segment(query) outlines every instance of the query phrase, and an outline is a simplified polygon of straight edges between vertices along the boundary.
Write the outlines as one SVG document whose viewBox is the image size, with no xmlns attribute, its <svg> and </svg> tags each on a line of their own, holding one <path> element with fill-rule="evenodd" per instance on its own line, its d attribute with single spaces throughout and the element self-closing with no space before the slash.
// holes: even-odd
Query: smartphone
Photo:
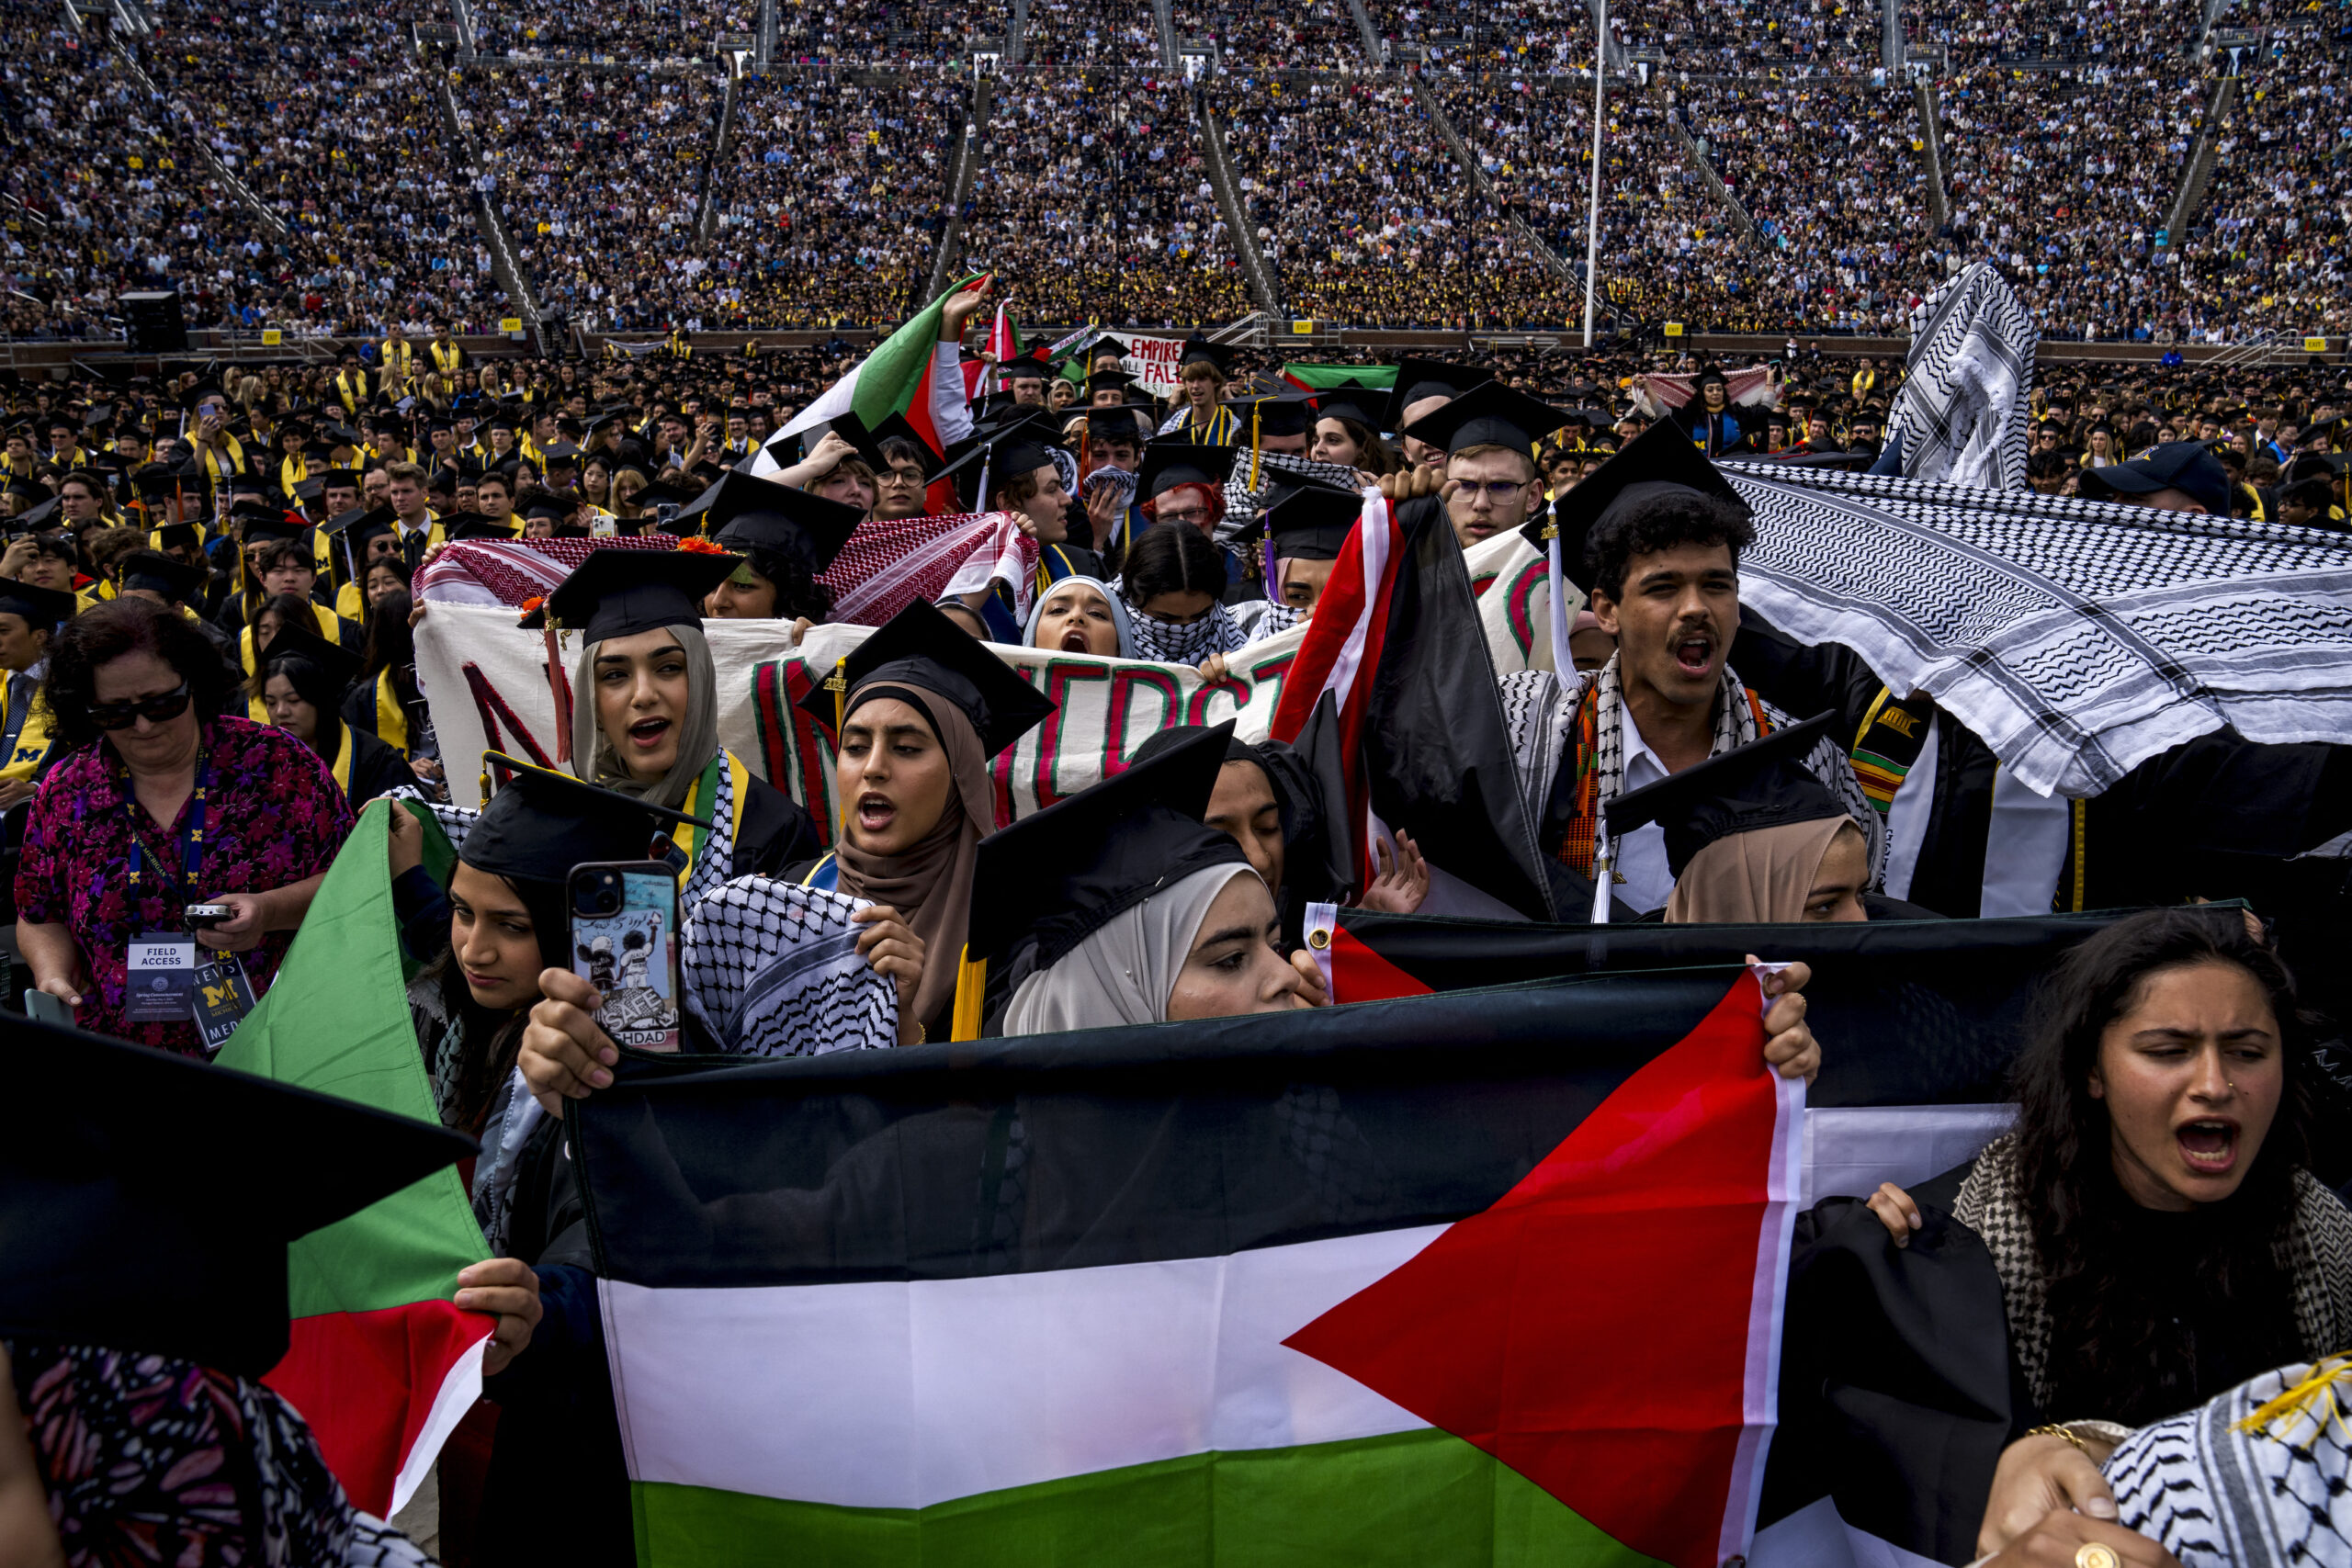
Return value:
<svg viewBox="0 0 2352 1568">
<path fill-rule="evenodd" d="M 203 903 L 184 906 L 184 920 L 191 931 L 214 927 L 231 919 L 235 912 L 232 907 L 223 904 Z"/>
<path fill-rule="evenodd" d="M 681 1046 L 678 971 L 678 896 L 675 872 L 658 862 L 582 863 L 572 870 L 567 886 L 572 968 L 598 990 L 603 999 L 595 1016 L 599 1024 L 617 1044 L 646 1051 L 676 1052 Z"/>
<path fill-rule="evenodd" d="M 71 1028 L 74 1021 L 74 1009 L 62 998 L 39 989 L 29 989 L 24 994 L 25 1012 L 32 1021 Z"/>
</svg>

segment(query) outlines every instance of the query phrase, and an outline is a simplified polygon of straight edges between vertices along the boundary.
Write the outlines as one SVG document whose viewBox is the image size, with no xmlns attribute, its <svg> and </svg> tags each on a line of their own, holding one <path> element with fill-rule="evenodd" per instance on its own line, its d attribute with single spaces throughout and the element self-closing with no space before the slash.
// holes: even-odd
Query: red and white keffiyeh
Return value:
<svg viewBox="0 0 2352 1568">
<path fill-rule="evenodd" d="M 1659 418 L 1665 412 L 1684 408 L 1696 395 L 1699 376 L 1652 374 L 1632 393 L 1635 407 L 1647 417 Z M 1770 367 L 1761 366 L 1723 372 L 1727 401 L 1730 406 L 1773 407 L 1778 400 Z"/>
<path fill-rule="evenodd" d="M 435 552 L 414 579 L 417 596 L 425 602 L 519 606 L 528 599 L 546 596 L 595 548 L 674 550 L 679 540 L 664 535 L 451 542 Z"/>
<path fill-rule="evenodd" d="M 1021 530 L 1013 513 L 999 513 L 870 520 L 859 525 L 820 581 L 833 592 L 835 622 L 879 626 L 917 597 L 933 603 L 945 595 L 982 591 L 1000 580 L 1012 588 L 1017 616 L 1025 622 L 1040 547 L 1035 539 Z"/>
<path fill-rule="evenodd" d="M 1018 616 L 1026 619 L 1040 547 L 1010 513 L 870 520 L 861 525 L 820 580 L 834 593 L 834 621 L 878 626 L 917 597 L 934 602 L 944 595 L 984 591 L 999 580 L 1012 587 Z M 435 553 L 415 580 L 418 596 L 427 602 L 515 606 L 548 594 L 595 548 L 664 550 L 677 547 L 679 540 L 665 535 L 450 543 Z"/>
</svg>

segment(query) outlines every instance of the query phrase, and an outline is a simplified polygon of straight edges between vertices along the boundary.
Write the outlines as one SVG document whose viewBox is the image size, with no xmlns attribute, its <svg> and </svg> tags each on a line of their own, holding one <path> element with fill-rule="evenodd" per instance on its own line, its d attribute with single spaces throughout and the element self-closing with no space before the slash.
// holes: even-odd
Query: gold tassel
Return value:
<svg viewBox="0 0 2352 1568">
<path fill-rule="evenodd" d="M 833 738 L 837 757 L 842 742 L 842 730 L 844 720 L 845 694 L 846 690 L 845 669 L 846 660 L 844 657 L 837 660 L 835 671 L 824 682 L 825 689 L 832 694 L 835 721 L 833 728 Z M 845 796 L 838 804 L 841 832 L 845 839 L 848 819 L 848 803 Z"/>
<path fill-rule="evenodd" d="M 951 1040 L 957 1042 L 977 1040 L 980 1035 L 988 960 L 972 960 L 967 944 L 961 952 L 952 1016 Z"/>
<path fill-rule="evenodd" d="M 1250 488 L 1254 493 L 1259 486 L 1261 435 L 1260 432 L 1262 400 L 1252 402 L 1251 435 L 1250 440 L 1252 459 L 1250 468 Z"/>
<path fill-rule="evenodd" d="M 2314 1422 L 2314 1438 L 2333 1421 L 2346 1442 L 2352 1442 L 2352 1428 L 2348 1428 L 2334 1386 L 2352 1371 L 2352 1352 L 2340 1352 L 2316 1361 L 2303 1380 L 2281 1393 L 2233 1425 L 2232 1430 L 2249 1435 L 2261 1434 L 2282 1418 L 2291 1417 L 2289 1433 L 2306 1417 Z M 2313 1411 L 2312 1405 L 2324 1404 L 2324 1415 Z M 2290 1440 L 2288 1435 L 2271 1434 L 2282 1442 Z"/>
<path fill-rule="evenodd" d="M 547 663 L 547 675 L 557 715 L 555 728 L 556 741 L 556 761 L 560 764 L 568 763 L 571 757 L 571 716 L 568 709 L 560 668 L 559 635 L 551 617 L 543 620 L 542 630 Z"/>
</svg>

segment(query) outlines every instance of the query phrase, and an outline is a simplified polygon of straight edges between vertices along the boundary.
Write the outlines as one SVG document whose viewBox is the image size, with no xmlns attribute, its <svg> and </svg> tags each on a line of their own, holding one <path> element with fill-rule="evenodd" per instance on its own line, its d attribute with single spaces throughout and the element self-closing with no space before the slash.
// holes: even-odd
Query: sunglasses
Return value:
<svg viewBox="0 0 2352 1568">
<path fill-rule="evenodd" d="M 178 686 L 168 692 L 146 698 L 119 703 L 91 703 L 85 710 L 100 730 L 112 731 L 126 728 L 141 716 L 156 724 L 175 719 L 187 710 L 192 699 L 192 692 L 184 680 Z"/>
</svg>

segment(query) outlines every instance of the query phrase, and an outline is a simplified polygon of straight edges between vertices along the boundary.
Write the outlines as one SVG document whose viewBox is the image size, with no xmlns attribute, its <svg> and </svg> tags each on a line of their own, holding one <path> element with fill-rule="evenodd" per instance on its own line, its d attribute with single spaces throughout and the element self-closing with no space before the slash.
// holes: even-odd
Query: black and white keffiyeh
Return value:
<svg viewBox="0 0 2352 1568">
<path fill-rule="evenodd" d="M 1894 399 L 1886 423 L 1885 447 L 1901 455 L 1902 474 L 1910 478 L 1996 490 L 2024 489 L 2027 482 L 2029 401 L 2040 334 L 2030 314 L 1993 265 L 1979 261 L 1954 276 L 1914 310 L 1905 381 Z"/>
<path fill-rule="evenodd" d="M 864 929 L 850 919 L 865 902 L 837 893 L 756 876 L 729 880 L 695 906 L 685 925 L 681 965 L 689 1012 L 720 1050 L 760 1056 L 815 1055 L 844 1050 L 890 1047 L 897 1044 L 899 1024 L 897 987 L 855 951 Z"/>
<path fill-rule="evenodd" d="M 1362 481 L 1352 468 L 1288 454 L 1262 452 L 1257 454 L 1255 481 L 1252 485 L 1252 457 L 1248 446 L 1233 447 L 1232 466 L 1223 490 L 1226 512 L 1214 535 L 1219 546 L 1229 546 L 1253 528 L 1278 475 L 1353 491 L 1361 488 Z"/>
<path fill-rule="evenodd" d="M 2120 1525 L 2158 1541 L 2186 1568 L 2352 1568 L 2352 1435 L 2344 1415 L 2352 1359 L 2337 1357 L 2266 1372 L 2197 1408 L 2136 1430 L 2124 1439 L 2102 1467 L 2114 1494 Z M 2265 1410 L 2275 1400 L 2285 1408 Z"/>
<path fill-rule="evenodd" d="M 1618 656 L 1590 676 L 1563 680 L 1550 671 L 1519 671 L 1499 677 L 1498 683 L 1519 781 L 1532 820 L 1539 819 L 1575 734 L 1577 710 L 1589 680 L 1596 683 L 1595 745 L 1596 799 L 1603 807 L 1624 791 L 1624 712 Z M 1878 886 L 1883 873 L 1886 846 L 1883 822 L 1862 790 L 1848 757 L 1832 738 L 1824 738 L 1806 759 L 1806 767 L 1821 781 L 1868 838 L 1871 886 Z M 1717 756 L 1759 738 L 1755 716 L 1736 671 L 1727 665 L 1722 672 L 1709 756 Z M 1761 705 L 1766 720 L 1776 730 L 1796 721 L 1770 704 Z"/>
<path fill-rule="evenodd" d="M 1206 615 L 1182 625 L 1170 625 L 1136 610 L 1130 610 L 1130 626 L 1136 659 L 1196 667 L 1214 654 L 1233 652 L 1253 640 L 1222 604 L 1214 604 Z"/>
<path fill-rule="evenodd" d="M 1896 693 L 1925 692 L 1982 739 L 2022 784 L 2038 792 L 2095 796 L 2146 759 L 2226 725 L 2255 743 L 2340 742 L 2352 736 L 2352 535 L 2079 499 L 1841 472 L 1725 462 L 1722 471 L 1755 509 L 1756 544 L 1740 558 L 1742 601 L 1800 642 L 1845 644 Z"/>
</svg>

